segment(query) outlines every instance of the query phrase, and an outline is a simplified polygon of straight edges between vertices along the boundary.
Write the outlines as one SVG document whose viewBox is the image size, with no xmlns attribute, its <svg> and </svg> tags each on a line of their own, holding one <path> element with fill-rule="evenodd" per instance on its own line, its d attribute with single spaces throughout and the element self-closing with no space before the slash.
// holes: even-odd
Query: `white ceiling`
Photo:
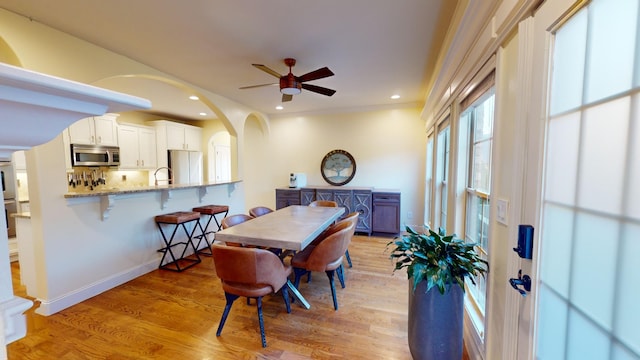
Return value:
<svg viewBox="0 0 640 360">
<path fill-rule="evenodd" d="M 268 114 L 312 112 L 371 107 L 396 103 L 423 103 L 445 32 L 458 0 L 185 0 L 0 0 L 1 7 L 121 54 L 193 84 Z M 283 103 L 284 109 L 278 112 L 274 106 L 281 104 L 281 95 L 277 86 L 239 90 L 243 86 L 278 82 L 276 78 L 250 65 L 259 62 L 282 74 L 289 72 L 282 60 L 286 57 L 298 59 L 292 71 L 297 76 L 326 66 L 336 75 L 308 83 L 335 89 L 337 94 L 329 97 L 304 90 L 290 102 Z M 195 102 L 170 100 L 184 95 L 181 90 L 168 86 L 149 93 L 146 78 L 138 82 L 112 80 L 95 83 L 100 86 L 148 98 L 154 103 L 153 111 L 189 118 L 198 118 Z M 398 101 L 389 98 L 395 93 L 402 95 Z"/>
</svg>

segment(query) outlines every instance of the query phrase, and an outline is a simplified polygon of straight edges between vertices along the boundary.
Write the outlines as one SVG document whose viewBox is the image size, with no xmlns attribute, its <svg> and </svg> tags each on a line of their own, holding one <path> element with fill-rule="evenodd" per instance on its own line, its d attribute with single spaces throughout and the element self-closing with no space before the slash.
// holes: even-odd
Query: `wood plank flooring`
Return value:
<svg viewBox="0 0 640 360">
<path fill-rule="evenodd" d="M 157 270 L 48 317 L 37 315 L 32 309 L 28 311 L 28 333 L 26 337 L 8 345 L 8 359 L 287 359 L 411 359 L 407 343 L 407 280 L 403 273 L 392 275 L 392 265 L 385 250 L 386 244 L 391 238 L 356 236 L 349 247 L 354 268 L 346 268 L 346 288 L 342 290 L 336 280 L 339 311 L 334 311 L 327 276 L 323 273 L 313 273 L 311 283 L 301 282 L 300 290 L 312 306 L 308 311 L 296 303 L 292 304 L 292 314 L 287 314 L 281 294 L 265 297 L 263 304 L 265 328 L 268 347 L 262 349 L 255 304 L 247 305 L 244 299 L 236 300 L 221 336 L 217 338 L 215 334 L 225 303 L 224 295 L 211 258 L 203 258 L 203 262 L 181 273 Z M 27 296 L 20 285 L 18 263 L 12 263 L 16 296 Z"/>
</svg>

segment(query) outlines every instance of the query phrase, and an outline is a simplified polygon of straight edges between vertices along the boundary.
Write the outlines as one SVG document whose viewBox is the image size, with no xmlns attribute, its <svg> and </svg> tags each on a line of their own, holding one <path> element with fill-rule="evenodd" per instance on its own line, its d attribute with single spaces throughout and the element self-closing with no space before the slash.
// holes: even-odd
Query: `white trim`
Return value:
<svg viewBox="0 0 640 360">
<path fill-rule="evenodd" d="M 518 115 L 515 119 L 516 138 L 524 139 L 518 143 L 517 156 L 514 156 L 513 171 L 513 177 L 520 176 L 522 181 L 515 182 L 510 196 L 511 202 L 508 216 L 511 220 L 509 228 L 509 239 L 517 239 L 518 225 L 523 222 L 523 195 L 524 181 L 523 177 L 525 164 L 526 143 L 528 138 L 526 122 L 531 100 L 531 88 L 532 74 L 531 70 L 533 58 L 533 18 L 529 17 L 521 22 L 518 29 L 519 44 L 518 55 L 518 84 L 516 110 Z M 502 353 L 507 358 L 516 358 L 518 341 L 518 321 L 520 317 L 521 297 L 516 291 L 505 293 L 504 313 L 509 315 L 504 318 L 504 329 Z M 514 252 L 507 258 L 507 273 L 515 276 L 521 267 L 520 260 Z"/>
<path fill-rule="evenodd" d="M 56 313 L 71 306 L 79 303 L 92 297 L 123 284 L 138 277 L 157 269 L 159 259 L 155 259 L 146 263 L 103 279 L 97 282 L 50 300 L 38 299 L 42 304 L 34 311 L 41 315 L 48 316 Z"/>
<path fill-rule="evenodd" d="M 25 336 L 27 331 L 26 320 L 24 313 L 26 311 L 32 307 L 33 303 L 32 301 L 16 296 L 9 300 L 0 303 L 0 310 L 4 326 L 5 344 L 8 344 Z"/>
<path fill-rule="evenodd" d="M 464 343 L 470 359 L 478 359 L 485 360 L 485 345 L 483 340 L 480 335 L 473 319 L 473 314 L 468 311 L 467 305 L 467 301 L 465 299 L 464 324 L 464 331 L 463 333 Z"/>
</svg>

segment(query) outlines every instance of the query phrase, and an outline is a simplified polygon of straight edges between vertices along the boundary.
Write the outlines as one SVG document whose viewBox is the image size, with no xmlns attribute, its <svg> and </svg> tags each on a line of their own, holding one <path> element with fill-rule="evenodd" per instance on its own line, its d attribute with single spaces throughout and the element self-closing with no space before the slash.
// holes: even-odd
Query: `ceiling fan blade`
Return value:
<svg viewBox="0 0 640 360">
<path fill-rule="evenodd" d="M 286 102 L 291 101 L 293 97 L 292 95 L 284 94 L 282 96 L 282 102 Z"/>
<path fill-rule="evenodd" d="M 328 96 L 332 96 L 336 91 L 336 90 L 329 89 L 327 88 L 314 85 L 306 84 L 301 84 L 302 88 L 317 93 Z"/>
<path fill-rule="evenodd" d="M 279 78 L 283 76 L 282 75 L 266 66 L 261 64 L 253 64 L 251 65 L 265 72 L 270 74 L 275 77 Z"/>
<path fill-rule="evenodd" d="M 279 85 L 279 83 L 270 83 L 268 84 L 264 84 L 254 85 L 241 87 L 238 89 L 248 89 L 260 87 L 271 86 L 275 85 Z"/>
<path fill-rule="evenodd" d="M 324 67 L 305 74 L 296 79 L 300 82 L 305 82 L 323 78 L 333 76 L 334 74 L 328 67 Z"/>
</svg>

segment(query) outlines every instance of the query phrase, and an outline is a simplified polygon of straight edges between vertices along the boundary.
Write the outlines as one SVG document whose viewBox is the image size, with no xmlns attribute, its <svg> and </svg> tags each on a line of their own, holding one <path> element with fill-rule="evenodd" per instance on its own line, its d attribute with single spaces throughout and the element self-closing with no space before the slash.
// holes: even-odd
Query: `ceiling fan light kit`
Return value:
<svg viewBox="0 0 640 360">
<path fill-rule="evenodd" d="M 294 74 L 289 73 L 289 74 L 280 78 L 280 90 L 282 94 L 291 95 L 296 95 L 301 93 L 302 85 L 300 82 L 296 81 Z"/>
<path fill-rule="evenodd" d="M 280 81 L 280 91 L 282 94 L 282 102 L 291 101 L 293 96 L 301 93 L 302 89 L 328 96 L 332 96 L 336 92 L 335 90 L 309 84 L 302 84 L 305 82 L 332 76 L 335 74 L 326 67 L 321 68 L 298 77 L 292 74 L 291 68 L 296 65 L 296 60 L 292 58 L 285 58 L 284 61 L 285 65 L 289 67 L 289 73 L 286 75 L 282 75 L 266 66 L 261 64 L 251 64 L 255 67 L 275 77 L 278 77 Z M 272 85 L 270 84 L 264 84 L 262 85 L 255 85 L 242 87 L 239 89 L 246 89 Z"/>
</svg>

